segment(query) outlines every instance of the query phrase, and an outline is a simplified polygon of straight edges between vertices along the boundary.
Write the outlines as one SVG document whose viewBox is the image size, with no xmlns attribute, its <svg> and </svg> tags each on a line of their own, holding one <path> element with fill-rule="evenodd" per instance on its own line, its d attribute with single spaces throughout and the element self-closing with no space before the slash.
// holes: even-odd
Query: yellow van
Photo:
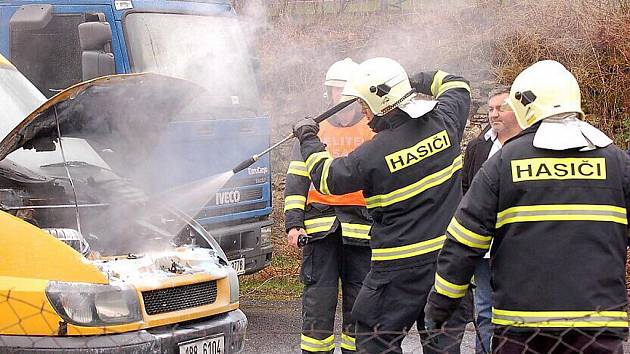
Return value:
<svg viewBox="0 0 630 354">
<path fill-rule="evenodd" d="M 185 81 L 154 74 L 135 74 L 99 78 L 70 87 L 47 101 L 6 59 L 0 56 L 0 208 L 0 353 L 157 353 L 210 354 L 238 353 L 242 349 L 247 320 L 239 307 L 238 277 L 215 240 L 190 217 L 170 206 L 168 192 L 156 197 L 145 195 L 142 187 L 147 178 L 161 178 L 143 175 L 142 162 L 155 140 L 160 138 L 160 128 L 199 95 L 199 88 Z"/>
</svg>

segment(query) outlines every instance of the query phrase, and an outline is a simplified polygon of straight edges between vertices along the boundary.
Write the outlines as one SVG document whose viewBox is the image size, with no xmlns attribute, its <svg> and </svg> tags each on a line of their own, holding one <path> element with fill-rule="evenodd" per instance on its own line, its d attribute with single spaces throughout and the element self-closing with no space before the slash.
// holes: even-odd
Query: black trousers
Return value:
<svg viewBox="0 0 630 354">
<path fill-rule="evenodd" d="M 590 333 L 576 329 L 569 329 L 564 332 L 554 332 L 542 330 L 537 333 L 531 332 L 526 334 L 506 333 L 502 334 L 500 329 L 496 329 L 492 341 L 492 354 L 536 354 L 540 353 L 559 354 L 623 354 L 623 346 L 622 339 L 615 335 L 603 333 Z"/>
<path fill-rule="evenodd" d="M 358 293 L 370 266 L 371 252 L 369 247 L 345 245 L 342 240 L 340 227 L 337 232 L 322 239 L 309 243 L 304 247 L 300 275 L 304 288 L 302 303 L 302 328 L 301 345 L 302 353 L 332 353 L 334 349 L 334 322 L 339 290 L 339 283 L 341 280 L 342 300 L 342 333 L 340 346 L 343 353 L 355 353 L 356 349 L 355 321 L 352 317 L 351 311 Z"/>
<path fill-rule="evenodd" d="M 472 321 L 472 296 L 469 292 L 462 302 L 466 306 L 461 306 L 447 323 L 442 334 L 432 334 L 430 338 L 438 341 L 430 341 L 424 329 L 424 309 L 428 295 L 434 283 L 435 263 L 420 265 L 415 265 L 400 269 L 386 269 L 372 268 L 366 279 L 353 308 L 353 315 L 357 322 L 357 344 L 358 352 L 371 354 L 382 353 L 402 353 L 401 342 L 415 322 L 420 333 L 424 353 L 443 353 L 458 354 L 466 323 Z"/>
</svg>

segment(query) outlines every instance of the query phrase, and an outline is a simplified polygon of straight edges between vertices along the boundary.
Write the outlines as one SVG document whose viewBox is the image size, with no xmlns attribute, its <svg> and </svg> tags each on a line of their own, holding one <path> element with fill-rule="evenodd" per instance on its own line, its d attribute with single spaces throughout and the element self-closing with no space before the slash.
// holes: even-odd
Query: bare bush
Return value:
<svg viewBox="0 0 630 354">
<path fill-rule="evenodd" d="M 553 59 L 562 63 L 574 73 L 580 84 L 582 91 L 583 104 L 590 121 L 614 139 L 618 145 L 627 146 L 630 135 L 630 25 L 630 9 L 628 1 L 562 1 L 522 1 L 516 4 L 494 6 L 487 9 L 495 17 L 500 19 L 500 23 L 504 30 L 493 38 L 493 70 L 499 80 L 505 83 L 511 82 L 521 70 L 539 60 Z"/>
</svg>

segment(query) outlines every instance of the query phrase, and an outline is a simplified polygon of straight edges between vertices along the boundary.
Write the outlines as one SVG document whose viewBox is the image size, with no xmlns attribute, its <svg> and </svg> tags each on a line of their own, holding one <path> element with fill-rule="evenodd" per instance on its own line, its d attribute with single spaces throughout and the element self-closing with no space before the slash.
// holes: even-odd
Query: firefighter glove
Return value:
<svg viewBox="0 0 630 354">
<path fill-rule="evenodd" d="M 424 323 L 427 336 L 428 345 L 432 348 L 437 350 L 439 347 L 439 335 L 441 331 L 443 324 L 442 322 L 436 322 L 435 320 L 425 313 Z"/>
<path fill-rule="evenodd" d="M 319 131 L 319 127 L 318 123 L 311 118 L 306 118 L 299 121 L 293 125 L 293 133 L 295 137 L 297 137 L 300 142 L 302 142 L 308 138 L 316 136 Z"/>
<path fill-rule="evenodd" d="M 425 316 L 424 322 L 425 326 L 425 330 L 430 334 L 433 333 L 442 328 L 443 324 L 442 322 L 437 322 L 429 316 Z"/>
</svg>

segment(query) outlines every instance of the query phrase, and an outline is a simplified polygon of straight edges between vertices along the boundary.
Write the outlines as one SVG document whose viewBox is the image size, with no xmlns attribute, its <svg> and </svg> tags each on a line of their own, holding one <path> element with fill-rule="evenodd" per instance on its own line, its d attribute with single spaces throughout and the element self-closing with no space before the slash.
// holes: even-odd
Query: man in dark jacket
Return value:
<svg viewBox="0 0 630 354">
<path fill-rule="evenodd" d="M 294 133 L 301 142 L 301 151 L 315 188 L 323 194 L 341 194 L 363 190 L 367 208 L 374 222 L 370 231 L 372 255 L 371 269 L 356 300 L 352 313 L 357 322 L 357 349 L 363 353 L 401 353 L 401 342 L 414 323 L 423 328 L 423 309 L 435 272 L 436 257 L 445 239 L 445 229 L 461 197 L 460 171 L 462 166 L 460 143 L 469 112 L 470 100 L 470 87 L 463 78 L 440 71 L 420 73 L 412 78 L 413 89 L 405 71 L 397 62 L 387 58 L 374 58 L 361 63 L 357 74 L 349 80 L 343 91 L 343 95 L 359 98 L 373 130 L 377 133 L 373 139 L 361 145 L 347 156 L 333 159 L 317 136 L 318 126 L 312 119 L 300 121 L 294 127 Z M 456 338 L 460 337 L 463 327 L 439 339 L 441 349 L 460 350 Z M 435 97 L 434 101 L 417 101 L 414 90 Z M 424 353 L 431 353 L 437 348 L 424 345 Z"/>
<path fill-rule="evenodd" d="M 500 150 L 505 143 L 521 131 L 513 111 L 505 109 L 504 104 L 509 95 L 510 87 L 506 86 L 499 86 L 490 91 L 488 102 L 488 112 L 489 124 L 478 137 L 470 141 L 465 151 L 462 173 L 462 182 L 463 194 L 467 192 L 474 177 L 484 162 Z M 491 310 L 492 306 L 491 297 L 489 251 L 477 265 L 474 275 L 475 284 L 474 299 L 476 316 L 475 320 L 480 333 L 476 345 L 476 353 L 481 354 L 487 353 L 490 348 L 490 342 L 492 334 L 491 321 Z"/>
<path fill-rule="evenodd" d="M 501 108 L 509 95 L 510 87 L 501 85 L 491 90 L 488 95 L 488 115 L 489 123 L 479 136 L 469 142 L 466 148 L 464 159 L 464 165 L 462 171 L 462 186 L 464 195 L 467 192 L 474 177 L 484 162 L 497 152 L 505 143 L 508 140 L 520 133 L 521 129 L 513 112 Z"/>
<path fill-rule="evenodd" d="M 493 305 L 491 318 L 495 328 L 491 346 L 494 353 L 623 353 L 622 341 L 628 334 L 627 295 L 625 285 L 625 269 L 628 240 L 628 209 L 630 205 L 630 160 L 625 152 L 616 147 L 606 135 L 584 121 L 579 86 L 574 76 L 559 63 L 552 61 L 541 61 L 529 67 L 514 80 L 505 109 L 513 110 L 520 126 L 526 129 L 515 137 L 482 166 L 447 229 L 447 238 L 439 256 L 435 283 L 425 310 L 428 322 L 438 329 L 456 308 L 460 299 L 453 290 L 466 291 L 476 265 L 491 247 Z"/>
</svg>

